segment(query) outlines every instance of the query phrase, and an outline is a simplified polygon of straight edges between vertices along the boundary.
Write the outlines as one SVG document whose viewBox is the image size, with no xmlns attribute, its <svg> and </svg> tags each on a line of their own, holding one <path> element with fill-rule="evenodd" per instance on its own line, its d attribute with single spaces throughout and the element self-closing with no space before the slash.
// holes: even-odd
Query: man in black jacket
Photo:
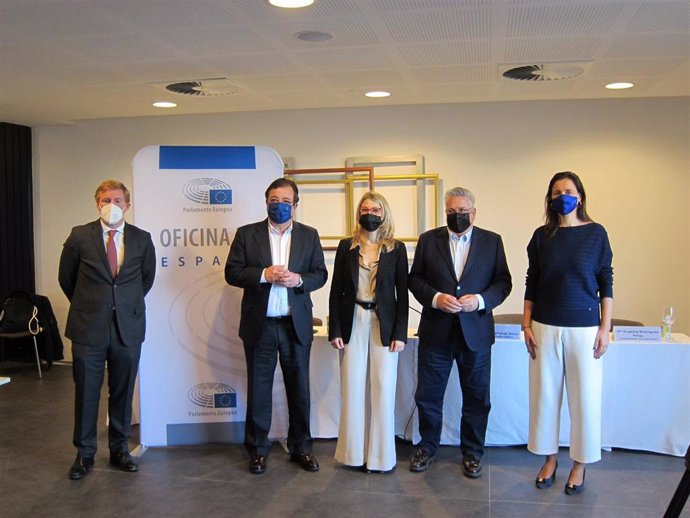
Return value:
<svg viewBox="0 0 690 518">
<path fill-rule="evenodd" d="M 319 471 L 318 461 L 312 453 L 312 440 L 310 432 L 309 358 L 313 334 L 312 327 L 312 304 L 310 293 L 322 287 L 328 278 L 319 236 L 316 229 L 292 220 L 299 200 L 298 188 L 292 180 L 280 178 L 271 183 L 265 194 L 268 219 L 238 228 L 225 267 L 225 278 L 228 284 L 243 288 L 239 334 L 243 342 L 247 366 L 247 412 L 245 426 L 245 447 L 250 456 L 249 471 L 257 475 L 265 472 L 271 444 L 268 438 L 272 414 L 272 388 L 275 368 L 279 357 L 285 383 L 289 414 L 289 428 L 287 442 L 291 460 L 307 471 Z"/>
</svg>

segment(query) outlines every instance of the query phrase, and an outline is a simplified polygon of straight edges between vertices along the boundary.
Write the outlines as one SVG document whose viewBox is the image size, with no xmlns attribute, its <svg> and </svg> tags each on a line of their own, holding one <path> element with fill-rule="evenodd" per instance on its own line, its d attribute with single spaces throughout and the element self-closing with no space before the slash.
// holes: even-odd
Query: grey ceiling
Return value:
<svg viewBox="0 0 690 518">
<path fill-rule="evenodd" d="M 0 120 L 33 126 L 67 123 L 84 119 L 179 114 L 354 106 L 522 100 L 690 96 L 690 1 L 654 0 L 573 1 L 569 0 L 316 0 L 314 6 L 296 10 L 277 9 L 263 0 L 0 0 Z M 516 82 L 500 76 L 508 65 L 574 62 L 585 68 L 581 76 L 560 81 Z M 237 88 L 237 94 L 220 97 L 193 97 L 171 94 L 162 87 L 165 83 L 227 77 Z M 303 42 L 294 36 L 306 29 L 331 33 L 334 38 L 324 42 Z M 636 88 L 615 92 L 602 88 L 610 81 L 633 81 Z M 386 99 L 370 100 L 362 96 L 367 89 L 387 89 L 394 95 Z M 173 100 L 179 104 L 175 110 L 160 110 L 150 106 L 154 100 Z"/>
</svg>

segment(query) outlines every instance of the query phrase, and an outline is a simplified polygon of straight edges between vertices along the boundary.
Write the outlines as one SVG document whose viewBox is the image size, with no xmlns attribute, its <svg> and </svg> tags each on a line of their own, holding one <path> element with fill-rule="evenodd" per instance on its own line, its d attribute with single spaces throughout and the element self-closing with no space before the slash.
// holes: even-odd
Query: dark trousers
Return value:
<svg viewBox="0 0 690 518">
<path fill-rule="evenodd" d="M 72 342 L 73 364 L 73 377 L 75 385 L 75 421 L 73 443 L 81 456 L 92 457 L 97 450 L 97 427 L 99 403 L 104 374 L 107 366 L 109 395 L 108 402 L 109 431 L 108 436 L 109 448 L 111 452 L 128 452 L 128 441 L 131 431 L 132 402 L 141 349 L 141 344 L 134 346 L 127 346 L 123 344 L 113 322 L 110 331 L 110 340 L 106 343 L 97 345 Z"/>
<path fill-rule="evenodd" d="M 453 362 L 457 363 L 463 400 L 460 437 L 463 456 L 472 455 L 480 458 L 484 451 L 484 445 L 490 407 L 490 394 L 491 349 L 487 347 L 475 352 L 468 348 L 458 324 L 455 343 L 445 344 L 420 344 L 418 351 L 418 381 L 415 398 L 419 414 L 419 428 L 421 440 L 418 446 L 434 455 L 440 443 L 443 421 L 443 400 Z"/>
<path fill-rule="evenodd" d="M 309 362 L 311 345 L 303 345 L 298 342 L 291 320 L 287 319 L 279 321 L 267 320 L 260 341 L 255 344 L 244 343 L 247 368 L 247 412 L 245 426 L 245 447 L 250 456 L 269 456 L 271 443 L 268 437 L 271 425 L 272 411 L 272 393 L 275 368 L 279 359 L 284 380 L 289 414 L 289 425 L 287 443 L 290 453 L 299 454 L 310 452 L 312 448 L 312 438 L 310 432 Z"/>
</svg>

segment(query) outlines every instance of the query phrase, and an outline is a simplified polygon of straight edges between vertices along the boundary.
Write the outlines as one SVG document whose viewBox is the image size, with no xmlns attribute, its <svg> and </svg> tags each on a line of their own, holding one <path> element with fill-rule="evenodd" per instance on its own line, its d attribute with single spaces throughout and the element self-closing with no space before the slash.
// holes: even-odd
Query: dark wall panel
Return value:
<svg viewBox="0 0 690 518">
<path fill-rule="evenodd" d="M 7 123 L 0 122 L 0 301 L 4 299 L 12 290 L 23 290 L 35 293 L 35 288 L 33 213 L 31 128 Z"/>
</svg>

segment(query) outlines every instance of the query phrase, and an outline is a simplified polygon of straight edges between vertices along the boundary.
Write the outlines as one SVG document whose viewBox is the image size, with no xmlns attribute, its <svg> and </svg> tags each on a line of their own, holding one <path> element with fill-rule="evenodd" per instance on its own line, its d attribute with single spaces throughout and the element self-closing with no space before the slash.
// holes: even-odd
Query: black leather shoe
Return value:
<svg viewBox="0 0 690 518">
<path fill-rule="evenodd" d="M 311 472 L 315 472 L 319 470 L 319 464 L 317 458 L 311 453 L 305 453 L 301 454 L 290 454 L 290 461 L 299 463 L 302 468 L 307 471 Z"/>
<path fill-rule="evenodd" d="M 565 495 L 574 495 L 582 493 L 584 491 L 584 487 L 586 471 L 583 471 L 583 477 L 581 485 L 577 485 L 566 483 L 565 488 Z"/>
<path fill-rule="evenodd" d="M 111 452 L 110 457 L 110 465 L 121 470 L 125 472 L 137 472 L 139 468 L 137 463 L 133 457 L 127 452 Z"/>
<path fill-rule="evenodd" d="M 426 470 L 433 461 L 435 461 L 436 457 L 430 453 L 425 450 L 421 449 L 417 449 L 414 454 L 410 462 L 410 471 L 415 472 L 422 472 Z"/>
<path fill-rule="evenodd" d="M 84 478 L 93 467 L 94 465 L 94 457 L 85 457 L 77 455 L 76 459 L 71 466 L 69 470 L 69 478 L 72 480 L 78 480 Z"/>
<path fill-rule="evenodd" d="M 252 457 L 249 462 L 249 471 L 254 474 L 261 474 L 265 472 L 267 467 L 267 458 L 264 456 L 259 456 L 255 457 Z"/>
<path fill-rule="evenodd" d="M 463 458 L 463 471 L 464 475 L 470 478 L 477 478 L 481 476 L 482 468 L 481 464 L 480 459 L 472 455 L 468 455 Z"/>
<path fill-rule="evenodd" d="M 535 484 L 538 489 L 544 489 L 548 488 L 552 486 L 555 480 L 556 473 L 558 466 L 557 461 L 554 470 L 551 476 L 547 478 L 541 478 L 538 476 L 535 481 Z M 541 469 L 540 472 L 541 474 Z"/>
</svg>

